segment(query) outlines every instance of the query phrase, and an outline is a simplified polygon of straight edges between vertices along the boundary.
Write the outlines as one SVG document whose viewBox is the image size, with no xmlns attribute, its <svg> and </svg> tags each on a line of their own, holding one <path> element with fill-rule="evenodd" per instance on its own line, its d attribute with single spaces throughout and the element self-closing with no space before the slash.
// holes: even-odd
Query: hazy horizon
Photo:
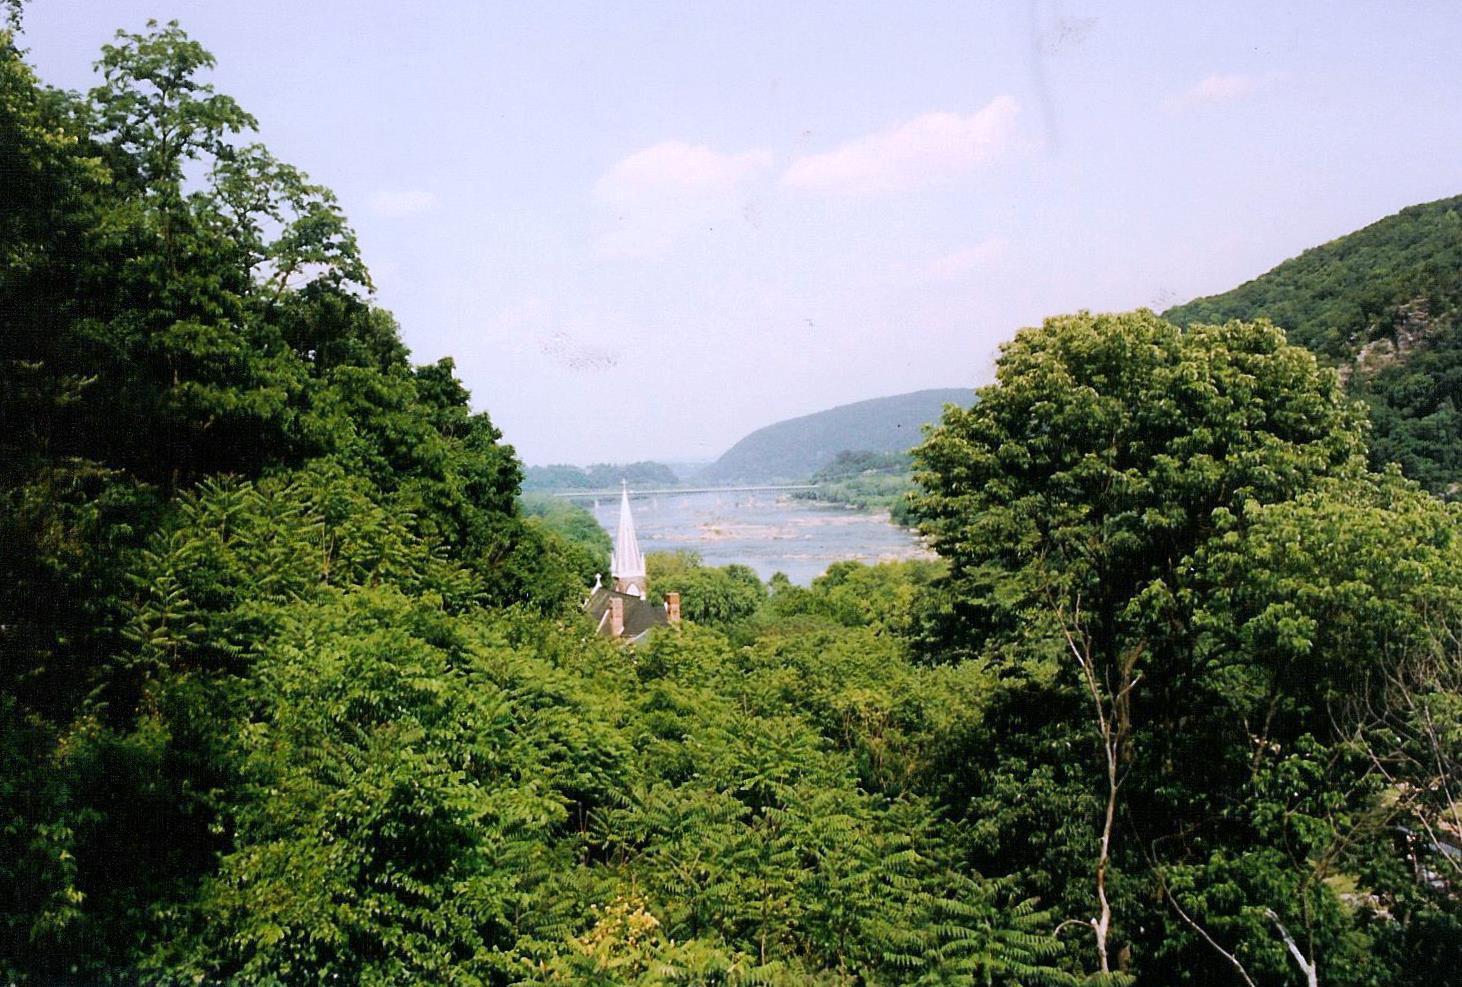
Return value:
<svg viewBox="0 0 1462 987">
<path fill-rule="evenodd" d="M 1299 252 L 1413 204 L 1461 192 L 1462 120 L 1448 112 L 1462 79 L 1452 48 L 1462 16 L 1451 4 L 1182 6 L 746 4 L 716 6 L 581 3 L 514 7 L 445 2 L 411 9 L 386 2 L 220 5 L 198 0 L 37 0 L 26 7 L 23 43 L 46 83 L 82 90 L 94 84 L 89 65 L 115 30 L 175 18 L 219 58 L 212 81 L 260 119 L 259 140 L 339 193 L 373 271 L 380 303 L 395 312 L 417 362 L 454 355 L 460 377 L 529 464 L 710 460 L 757 427 L 867 398 L 988 381 L 995 349 L 1017 329 L 1063 311 L 1159 308 L 1236 286 Z"/>
</svg>

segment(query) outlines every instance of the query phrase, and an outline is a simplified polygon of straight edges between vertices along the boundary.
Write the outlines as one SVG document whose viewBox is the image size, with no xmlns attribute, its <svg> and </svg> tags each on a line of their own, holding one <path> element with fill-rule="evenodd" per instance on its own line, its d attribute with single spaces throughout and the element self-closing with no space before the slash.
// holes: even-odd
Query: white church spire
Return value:
<svg viewBox="0 0 1462 987">
<path fill-rule="evenodd" d="M 626 481 L 622 481 L 622 493 L 618 526 L 612 556 L 611 573 L 615 581 L 615 590 L 641 597 L 645 596 L 646 580 L 645 561 L 638 544 L 631 512 Z"/>
</svg>

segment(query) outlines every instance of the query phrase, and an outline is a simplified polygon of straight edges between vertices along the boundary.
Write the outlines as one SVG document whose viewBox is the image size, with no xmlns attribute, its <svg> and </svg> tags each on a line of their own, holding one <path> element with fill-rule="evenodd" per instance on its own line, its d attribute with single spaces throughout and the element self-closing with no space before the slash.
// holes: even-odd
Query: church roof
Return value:
<svg viewBox="0 0 1462 987">
<path fill-rule="evenodd" d="M 628 495 L 627 484 L 622 480 L 622 495 L 618 527 L 614 545 L 611 563 L 611 575 L 617 579 L 638 578 L 643 579 L 645 575 L 645 561 L 638 544 Z"/>
<path fill-rule="evenodd" d="M 585 609 L 606 634 L 607 632 L 607 613 L 612 598 L 617 597 L 622 600 L 624 621 L 623 639 L 636 640 L 655 627 L 668 625 L 668 616 L 665 606 L 652 604 L 637 596 L 600 587 L 595 589 L 585 604 Z"/>
</svg>

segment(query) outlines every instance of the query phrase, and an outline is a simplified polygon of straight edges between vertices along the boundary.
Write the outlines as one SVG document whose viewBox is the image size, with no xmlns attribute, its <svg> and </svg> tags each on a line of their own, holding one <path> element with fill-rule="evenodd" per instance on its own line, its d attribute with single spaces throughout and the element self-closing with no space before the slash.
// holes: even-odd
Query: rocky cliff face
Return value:
<svg viewBox="0 0 1462 987">
<path fill-rule="evenodd" d="M 1339 368 L 1342 380 L 1348 385 L 1354 375 L 1370 379 L 1388 367 L 1404 362 L 1415 352 L 1423 348 L 1448 328 L 1449 320 L 1433 317 L 1430 302 L 1425 298 L 1416 298 L 1398 307 L 1394 319 L 1386 326 L 1376 326 L 1366 335 L 1371 339 L 1359 348 L 1354 359 Z"/>
</svg>

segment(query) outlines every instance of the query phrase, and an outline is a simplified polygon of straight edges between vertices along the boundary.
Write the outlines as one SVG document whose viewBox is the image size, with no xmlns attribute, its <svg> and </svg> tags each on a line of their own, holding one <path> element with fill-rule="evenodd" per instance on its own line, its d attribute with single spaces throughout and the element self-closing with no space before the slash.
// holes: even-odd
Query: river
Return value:
<svg viewBox="0 0 1462 987">
<path fill-rule="evenodd" d="M 771 492 L 710 492 L 683 494 L 661 494 L 632 498 L 632 508 L 640 547 L 645 553 L 686 549 L 697 552 L 710 567 L 740 562 L 751 567 L 765 580 L 780 570 L 798 585 L 807 585 L 835 561 L 856 560 L 869 563 L 931 557 L 913 533 L 891 523 L 886 513 L 871 513 L 794 499 Z M 613 537 L 618 521 L 619 497 L 605 497 L 592 506 L 596 518 Z"/>
</svg>

